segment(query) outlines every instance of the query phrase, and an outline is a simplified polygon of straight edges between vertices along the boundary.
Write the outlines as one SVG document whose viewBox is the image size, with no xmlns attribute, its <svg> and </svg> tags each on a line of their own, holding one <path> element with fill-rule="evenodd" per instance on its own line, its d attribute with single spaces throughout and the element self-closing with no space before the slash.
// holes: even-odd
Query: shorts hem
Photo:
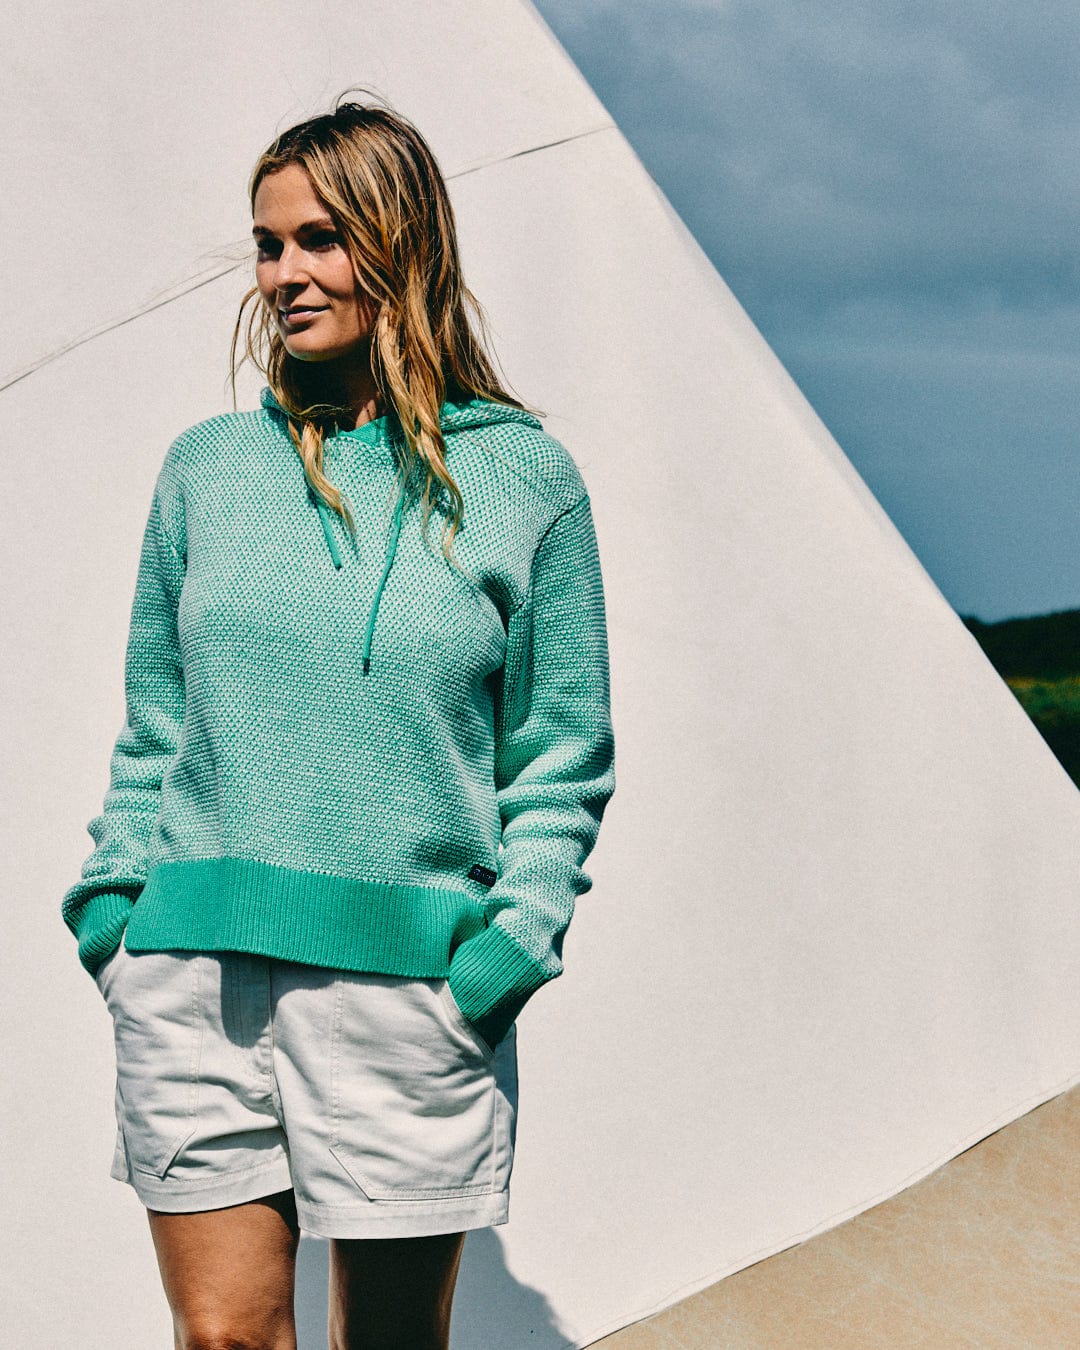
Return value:
<svg viewBox="0 0 1080 1350">
<path fill-rule="evenodd" d="M 367 1202 L 366 1206 L 319 1204 L 296 1199 L 298 1220 L 301 1228 L 313 1236 L 324 1238 L 378 1238 L 431 1236 L 505 1224 L 509 1217 L 509 1196 L 507 1191 L 464 1200 Z"/>
<path fill-rule="evenodd" d="M 294 1187 L 288 1157 L 267 1165 L 248 1169 L 236 1176 L 228 1176 L 207 1184 L 190 1186 L 168 1185 L 157 1187 L 147 1184 L 141 1177 L 136 1181 L 130 1176 L 116 1178 L 129 1184 L 147 1208 L 169 1213 L 186 1213 L 227 1207 L 255 1200 Z"/>
</svg>

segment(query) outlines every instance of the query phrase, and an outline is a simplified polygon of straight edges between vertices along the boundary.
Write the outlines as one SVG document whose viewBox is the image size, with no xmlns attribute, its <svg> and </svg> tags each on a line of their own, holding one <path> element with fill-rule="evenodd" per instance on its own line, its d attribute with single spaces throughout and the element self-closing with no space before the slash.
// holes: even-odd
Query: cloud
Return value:
<svg viewBox="0 0 1080 1350">
<path fill-rule="evenodd" d="M 1080 300 L 1080 277 L 1074 241 L 1080 198 L 1077 158 L 1080 100 L 1072 54 L 1080 48 L 1080 10 L 1038 1 L 1026 7 L 965 1 L 870 6 L 842 0 L 821 7 L 765 0 L 700 3 L 674 0 L 541 0 L 539 7 L 736 292 L 761 297 L 795 321 L 865 296 L 904 298 L 905 303 L 995 303 L 1020 307 Z"/>
<path fill-rule="evenodd" d="M 1037 0 L 1024 6 L 993 0 L 801 3 L 791 0 L 536 0 L 539 8 L 640 156 L 952 604 L 988 619 L 1080 605 L 1080 556 L 1074 544 L 1080 481 L 1075 428 L 1080 396 L 1080 274 L 1075 243 L 1080 212 L 1080 90 L 1074 54 L 1080 49 L 1080 9 L 1064 0 Z"/>
</svg>

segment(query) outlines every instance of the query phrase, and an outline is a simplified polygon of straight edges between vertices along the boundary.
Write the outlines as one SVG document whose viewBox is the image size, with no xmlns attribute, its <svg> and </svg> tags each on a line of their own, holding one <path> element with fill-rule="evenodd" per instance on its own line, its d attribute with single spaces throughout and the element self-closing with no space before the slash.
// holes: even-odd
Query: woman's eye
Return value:
<svg viewBox="0 0 1080 1350">
<path fill-rule="evenodd" d="M 325 251 L 340 244 L 342 238 L 335 232 L 326 232 L 321 234 L 310 236 L 307 242 L 303 247 L 308 251 Z M 264 239 L 257 242 L 257 250 L 259 258 L 270 258 L 278 256 L 281 250 L 281 241 L 270 239 Z"/>
</svg>

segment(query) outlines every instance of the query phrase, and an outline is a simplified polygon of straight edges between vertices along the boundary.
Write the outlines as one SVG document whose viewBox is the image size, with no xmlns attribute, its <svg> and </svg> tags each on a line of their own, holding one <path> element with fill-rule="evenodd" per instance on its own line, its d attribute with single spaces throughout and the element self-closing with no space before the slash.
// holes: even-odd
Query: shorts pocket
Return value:
<svg viewBox="0 0 1080 1350">
<path fill-rule="evenodd" d="M 116 968 L 121 961 L 125 953 L 123 933 L 117 946 L 98 966 L 93 976 L 95 983 L 108 1006 L 110 998 L 110 991 L 113 981 L 113 976 Z"/>
<path fill-rule="evenodd" d="M 117 1073 L 117 1105 L 128 1159 L 133 1170 L 163 1178 L 196 1129 L 197 1117 L 201 1028 L 198 993 L 200 954 L 180 951 L 126 952 L 123 980 L 112 986 L 110 1009 L 113 1015 Z"/>
<path fill-rule="evenodd" d="M 117 1087 L 115 1095 L 116 1132 L 113 1157 L 109 1174 L 117 1180 L 129 1181 L 129 1165 L 123 1129 L 122 1101 Z"/>
<path fill-rule="evenodd" d="M 464 1015 L 454 997 L 448 980 L 443 980 L 440 992 L 440 998 L 449 1018 L 451 1025 L 468 1037 L 489 1061 L 493 1061 L 495 1056 L 494 1048 L 490 1046 L 477 1029 Z"/>
<path fill-rule="evenodd" d="M 340 971 L 334 1014 L 331 1053 L 331 1152 L 368 1199 L 380 1201 L 447 1199 L 488 1194 L 496 1189 L 496 1088 L 491 1052 L 483 1049 L 466 1022 L 454 1020 L 444 1001 L 443 981 Z"/>
</svg>

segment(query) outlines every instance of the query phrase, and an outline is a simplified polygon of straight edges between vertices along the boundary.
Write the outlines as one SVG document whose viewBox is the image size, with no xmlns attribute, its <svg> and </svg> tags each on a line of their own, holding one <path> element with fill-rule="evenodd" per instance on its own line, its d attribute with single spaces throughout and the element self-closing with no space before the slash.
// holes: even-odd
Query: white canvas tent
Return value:
<svg viewBox="0 0 1080 1350">
<path fill-rule="evenodd" d="M 111 1027 L 59 915 L 59 900 L 89 848 L 84 823 L 100 808 L 110 747 L 123 716 L 122 657 L 140 533 L 159 460 L 180 428 L 228 407 L 225 358 L 245 269 L 247 172 L 272 134 L 357 82 L 375 87 L 425 130 L 452 184 L 468 281 L 487 307 L 504 371 L 576 457 L 592 496 L 607 590 L 618 783 L 565 951 L 567 974 L 533 1000 L 519 1021 L 522 1098 L 511 1224 L 470 1237 L 455 1312 L 456 1349 L 579 1346 L 883 1200 L 1080 1077 L 1078 872 L 1080 799 L 1075 788 L 535 12 L 517 0 L 185 4 L 104 3 L 28 18 L 11 41 L 2 98 L 9 168 L 1 205 L 8 269 L 1 405 L 5 440 L 6 718 L 11 836 L 7 857 L 5 1334 L 19 1347 L 168 1345 L 169 1323 L 141 1205 L 107 1174 L 113 1148 Z M 325 1250 L 305 1238 L 297 1294 L 302 1350 L 325 1346 Z"/>
</svg>

